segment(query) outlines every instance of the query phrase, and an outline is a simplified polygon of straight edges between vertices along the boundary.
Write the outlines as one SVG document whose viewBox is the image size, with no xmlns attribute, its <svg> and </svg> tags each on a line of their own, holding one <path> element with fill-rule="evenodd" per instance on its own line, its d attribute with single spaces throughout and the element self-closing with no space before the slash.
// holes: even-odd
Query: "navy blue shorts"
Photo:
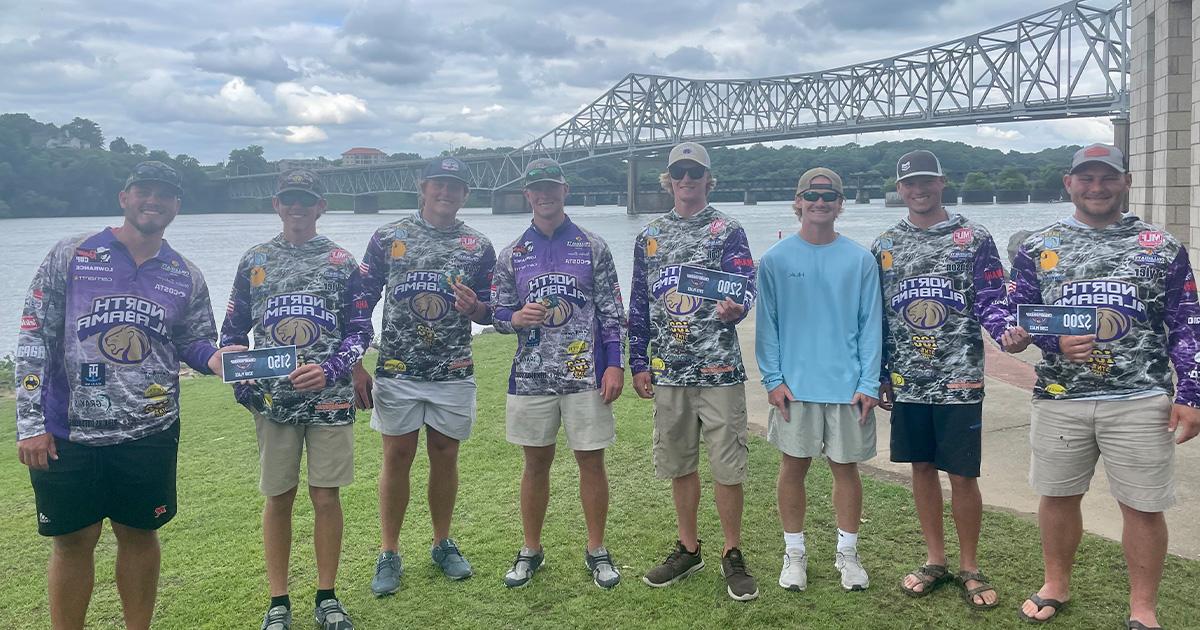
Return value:
<svg viewBox="0 0 1200 630">
<path fill-rule="evenodd" d="M 58 459 L 49 461 L 49 470 L 29 470 L 34 491 L 39 535 L 58 536 L 75 532 L 107 518 L 119 524 L 138 529 L 156 530 L 176 515 L 176 471 L 179 435 L 179 422 L 167 429 L 136 440 L 105 446 L 89 446 L 55 438 Z"/>
<path fill-rule="evenodd" d="M 913 463 L 932 463 L 941 471 L 964 477 L 980 477 L 982 422 L 982 403 L 941 405 L 895 402 L 891 417 L 890 459 L 894 462 Z"/>
</svg>

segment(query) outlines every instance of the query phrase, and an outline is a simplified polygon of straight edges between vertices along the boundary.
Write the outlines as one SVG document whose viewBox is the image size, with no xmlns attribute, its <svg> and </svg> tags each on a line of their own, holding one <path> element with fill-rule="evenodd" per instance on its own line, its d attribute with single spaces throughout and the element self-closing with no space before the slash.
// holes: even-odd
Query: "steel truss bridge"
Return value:
<svg viewBox="0 0 1200 630">
<path fill-rule="evenodd" d="M 532 159 L 551 157 L 566 165 L 614 155 L 634 159 L 663 153 L 679 141 L 692 140 L 710 147 L 882 131 L 1076 117 L 1127 117 L 1130 46 L 1129 0 L 1104 9 L 1080 0 L 1073 0 L 977 34 L 884 59 L 815 72 L 765 78 L 714 80 L 631 74 L 561 125 L 510 153 L 460 156 L 469 165 L 472 188 L 496 191 L 516 184 Z M 422 167 L 428 160 L 323 169 L 320 173 L 330 193 L 356 195 L 394 191 L 416 192 Z M 274 192 L 275 174 L 221 178 L 230 198 L 268 198 Z"/>
</svg>

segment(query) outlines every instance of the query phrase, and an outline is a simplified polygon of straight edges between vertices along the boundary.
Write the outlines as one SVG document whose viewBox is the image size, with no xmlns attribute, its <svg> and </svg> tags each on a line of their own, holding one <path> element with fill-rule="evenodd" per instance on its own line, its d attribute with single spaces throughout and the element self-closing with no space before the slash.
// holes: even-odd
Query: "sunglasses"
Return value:
<svg viewBox="0 0 1200 630">
<path fill-rule="evenodd" d="M 810 202 L 815 202 L 819 200 L 831 203 L 838 200 L 841 196 L 839 193 L 831 191 L 825 192 L 819 192 L 812 190 L 803 192 L 800 196 L 804 200 Z"/>
<path fill-rule="evenodd" d="M 531 170 L 526 173 L 525 177 L 526 181 L 539 179 L 547 176 L 555 178 L 562 177 L 563 173 L 562 169 L 556 166 L 549 166 L 551 167 L 537 168 Z"/>
<path fill-rule="evenodd" d="M 279 203 L 284 206 L 299 205 L 306 207 L 310 207 L 314 206 L 318 203 L 319 199 L 315 196 L 309 193 L 294 190 L 292 191 L 286 191 L 278 195 Z"/>
<path fill-rule="evenodd" d="M 686 167 L 678 165 L 669 166 L 669 173 L 672 179 L 677 180 L 683 180 L 686 174 L 694 180 L 698 180 L 702 178 L 707 170 L 704 166 L 700 165 L 690 167 Z"/>
</svg>

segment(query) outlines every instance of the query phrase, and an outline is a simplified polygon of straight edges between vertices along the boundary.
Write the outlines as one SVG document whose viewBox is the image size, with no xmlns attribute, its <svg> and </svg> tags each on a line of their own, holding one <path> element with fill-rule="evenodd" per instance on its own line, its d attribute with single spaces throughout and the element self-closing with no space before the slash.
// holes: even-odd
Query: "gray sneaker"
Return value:
<svg viewBox="0 0 1200 630">
<path fill-rule="evenodd" d="M 620 583 L 621 575 L 616 568 L 608 551 L 603 545 L 590 552 L 585 550 L 585 566 L 591 573 L 595 584 L 600 588 L 611 589 Z"/>
<path fill-rule="evenodd" d="M 470 564 L 462 555 L 454 539 L 447 538 L 440 541 L 431 551 L 431 556 L 434 563 L 438 565 L 446 577 L 452 580 L 461 580 L 473 576 L 473 570 Z"/>
<path fill-rule="evenodd" d="M 316 624 L 323 630 L 353 630 L 354 626 L 346 610 L 337 599 L 330 598 L 320 602 L 315 609 L 314 614 Z"/>
<path fill-rule="evenodd" d="M 269 608 L 265 615 L 261 626 L 261 630 L 291 630 L 292 616 L 290 608 L 280 605 Z"/>
<path fill-rule="evenodd" d="M 681 542 L 677 541 L 676 546 L 662 563 L 648 570 L 643 577 L 643 582 L 652 587 L 667 587 L 704 568 L 704 563 L 701 557 L 701 547 L 698 540 L 696 552 L 688 552 Z"/>
<path fill-rule="evenodd" d="M 730 549 L 722 559 L 722 574 L 725 579 L 727 587 L 727 595 L 737 601 L 749 601 L 758 597 L 759 592 L 756 581 L 752 575 L 748 572 L 743 555 L 737 547 Z"/>
<path fill-rule="evenodd" d="M 371 582 L 371 589 L 375 596 L 380 597 L 396 593 L 400 588 L 400 581 L 403 574 L 403 565 L 402 558 L 394 551 L 381 551 L 377 559 L 375 574 Z"/>
<path fill-rule="evenodd" d="M 836 555 L 835 567 L 841 574 L 841 587 L 848 591 L 857 591 L 866 590 L 869 585 L 869 578 L 861 563 L 856 551 L 839 551 Z"/>
<path fill-rule="evenodd" d="M 780 587 L 792 591 L 805 591 L 807 584 L 807 555 L 798 548 L 786 549 L 783 558 L 783 566 L 780 574 L 779 583 Z"/>
<path fill-rule="evenodd" d="M 543 566 L 544 560 L 544 552 L 523 547 L 517 555 L 512 567 L 505 575 L 503 580 L 506 587 L 515 588 L 528 584 L 535 572 Z"/>
</svg>

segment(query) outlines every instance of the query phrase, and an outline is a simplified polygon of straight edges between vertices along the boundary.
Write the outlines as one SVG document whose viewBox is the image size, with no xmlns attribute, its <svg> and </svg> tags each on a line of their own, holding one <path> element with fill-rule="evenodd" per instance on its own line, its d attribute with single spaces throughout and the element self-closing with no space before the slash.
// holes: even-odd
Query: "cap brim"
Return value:
<svg viewBox="0 0 1200 630">
<path fill-rule="evenodd" d="M 322 199 L 325 197 L 321 194 L 313 191 L 309 189 L 303 188 L 290 187 L 286 187 L 279 190 L 274 195 L 277 196 L 286 192 L 303 192 L 308 194 L 318 199 Z"/>
<path fill-rule="evenodd" d="M 426 181 L 434 179 L 453 179 L 461 182 L 469 186 L 471 183 L 461 176 L 442 173 L 422 177 L 421 181 Z"/>
<path fill-rule="evenodd" d="M 925 171 L 916 171 L 918 172 L 908 173 L 901 177 L 897 178 L 896 182 L 897 181 L 902 181 L 902 180 L 917 176 L 923 176 L 944 177 L 944 174 L 939 172 Z"/>
<path fill-rule="evenodd" d="M 1071 168 L 1068 174 L 1074 174 L 1083 167 L 1092 164 L 1102 164 L 1111 168 L 1118 173 L 1123 174 L 1127 173 L 1128 171 L 1107 161 L 1099 159 L 1090 159 L 1079 163 Z"/>
<path fill-rule="evenodd" d="M 135 184 L 147 182 L 158 182 L 174 188 L 179 195 L 183 195 L 183 190 L 180 185 L 167 180 L 156 178 L 141 178 L 143 179 L 138 179 L 128 182 L 123 190 L 128 190 L 129 187 Z"/>
<path fill-rule="evenodd" d="M 537 180 L 526 181 L 522 186 L 527 187 L 532 184 L 547 181 L 553 182 L 566 185 L 566 180 L 554 178 L 546 177 L 545 178 L 535 179 Z"/>
<path fill-rule="evenodd" d="M 711 170 L 711 166 L 691 156 L 684 156 L 676 159 L 668 163 L 668 168 L 680 162 L 687 161 L 691 161 L 707 169 Z"/>
</svg>

